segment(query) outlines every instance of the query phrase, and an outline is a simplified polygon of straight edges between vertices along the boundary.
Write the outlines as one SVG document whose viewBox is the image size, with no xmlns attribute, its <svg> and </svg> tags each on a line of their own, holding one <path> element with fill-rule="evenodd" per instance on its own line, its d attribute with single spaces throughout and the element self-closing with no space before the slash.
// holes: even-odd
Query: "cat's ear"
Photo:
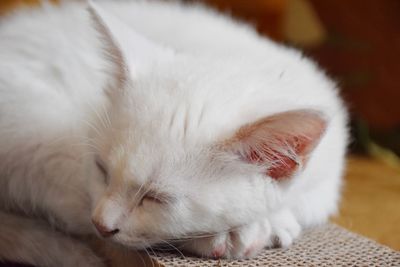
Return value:
<svg viewBox="0 0 400 267">
<path fill-rule="evenodd" d="M 291 177 L 300 170 L 306 163 L 311 153 L 318 143 L 325 131 L 327 123 L 323 115 L 318 112 L 311 110 L 296 110 L 276 114 L 253 123 L 241 127 L 232 138 L 225 142 L 224 148 L 239 155 L 241 159 L 249 163 L 258 165 L 265 167 L 266 175 L 274 179 L 279 180 Z"/>
<path fill-rule="evenodd" d="M 105 48 L 111 59 L 119 68 L 119 75 L 122 77 L 129 74 L 133 78 L 138 72 L 145 71 L 147 67 L 157 59 L 170 56 L 172 52 L 171 50 L 157 45 L 139 34 L 129 27 L 122 21 L 110 13 L 105 10 L 99 5 L 93 1 L 89 0 L 89 5 L 88 10 L 92 18 L 93 22 L 103 41 Z"/>
</svg>

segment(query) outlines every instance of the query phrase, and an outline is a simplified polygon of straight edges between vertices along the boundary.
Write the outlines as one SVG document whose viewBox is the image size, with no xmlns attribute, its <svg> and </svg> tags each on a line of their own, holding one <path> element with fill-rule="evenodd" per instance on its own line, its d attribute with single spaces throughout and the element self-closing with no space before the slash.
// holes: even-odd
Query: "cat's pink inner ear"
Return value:
<svg viewBox="0 0 400 267">
<path fill-rule="evenodd" d="M 263 119 L 251 124 L 246 125 L 240 128 L 230 143 L 236 153 L 239 153 L 243 160 L 266 167 L 266 175 L 274 179 L 278 180 L 290 177 L 306 164 L 309 156 L 318 143 L 326 128 L 326 122 L 321 114 L 315 111 L 309 110 L 297 110 L 277 114 Z"/>
</svg>

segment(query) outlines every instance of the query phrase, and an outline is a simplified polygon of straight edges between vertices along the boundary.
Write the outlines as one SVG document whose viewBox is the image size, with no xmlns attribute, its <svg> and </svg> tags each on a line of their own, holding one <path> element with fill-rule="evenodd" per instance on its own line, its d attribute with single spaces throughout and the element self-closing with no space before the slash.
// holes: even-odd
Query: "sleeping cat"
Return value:
<svg viewBox="0 0 400 267">
<path fill-rule="evenodd" d="M 0 27 L 0 207 L 0 258 L 47 266 L 97 266 L 102 263 L 86 246 L 70 236 L 97 234 L 107 240 L 135 249 L 166 242 L 175 244 L 185 250 L 208 257 L 247 258 L 255 255 L 265 247 L 290 245 L 303 228 L 322 223 L 337 209 L 347 135 L 345 109 L 334 84 L 309 60 L 297 51 L 274 43 L 256 33 L 252 28 L 201 6 L 161 1 L 102 1 L 98 3 L 64 3 L 60 6 L 43 5 L 40 9 L 19 11 L 1 20 Z"/>
</svg>

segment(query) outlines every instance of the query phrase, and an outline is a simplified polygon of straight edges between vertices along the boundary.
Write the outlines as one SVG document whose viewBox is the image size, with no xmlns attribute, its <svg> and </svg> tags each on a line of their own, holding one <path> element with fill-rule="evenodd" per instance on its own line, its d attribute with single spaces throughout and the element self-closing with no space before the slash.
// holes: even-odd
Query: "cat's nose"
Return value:
<svg viewBox="0 0 400 267">
<path fill-rule="evenodd" d="M 93 225 L 95 226 L 100 235 L 104 237 L 105 238 L 112 236 L 118 233 L 119 231 L 119 229 L 110 229 L 95 220 L 92 220 Z"/>
</svg>

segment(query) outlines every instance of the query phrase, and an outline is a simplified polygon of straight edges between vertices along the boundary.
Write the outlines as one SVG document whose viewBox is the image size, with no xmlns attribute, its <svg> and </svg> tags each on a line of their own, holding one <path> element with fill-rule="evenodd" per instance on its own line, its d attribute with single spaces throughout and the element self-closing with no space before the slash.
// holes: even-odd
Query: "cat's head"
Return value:
<svg viewBox="0 0 400 267">
<path fill-rule="evenodd" d="M 101 38 L 110 63 L 110 82 L 105 90 L 110 103 L 96 125 L 100 132 L 96 137 L 98 174 L 105 177 L 105 191 L 95 205 L 93 216 L 94 224 L 103 235 L 123 244 L 138 247 L 168 240 L 224 231 L 251 222 L 280 203 L 280 190 L 303 169 L 311 152 L 316 146 L 326 127 L 326 121 L 321 114 L 313 110 L 300 110 L 284 111 L 263 116 L 255 113 L 234 99 L 240 91 L 234 81 L 215 73 L 224 62 L 210 71 L 198 61 L 167 48 L 161 47 L 134 32 L 120 21 L 96 5 L 92 5 L 89 10 Z M 237 109 L 245 109 L 237 114 L 228 112 Z"/>
</svg>

